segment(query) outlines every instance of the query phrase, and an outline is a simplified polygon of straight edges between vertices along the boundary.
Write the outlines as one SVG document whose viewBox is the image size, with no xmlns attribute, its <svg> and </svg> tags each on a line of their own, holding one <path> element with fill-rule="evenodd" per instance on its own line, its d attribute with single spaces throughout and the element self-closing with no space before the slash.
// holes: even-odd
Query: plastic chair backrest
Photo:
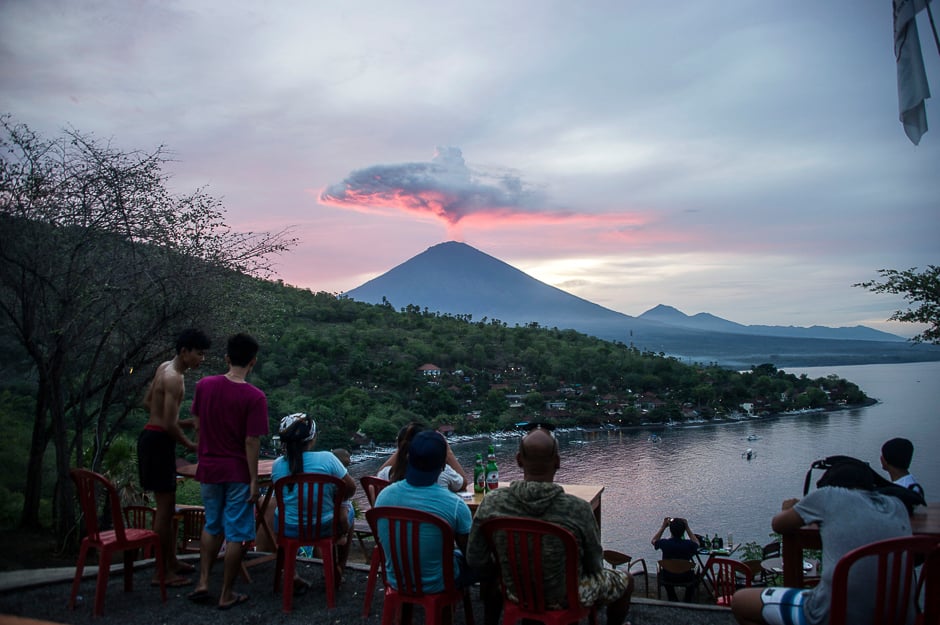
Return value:
<svg viewBox="0 0 940 625">
<path fill-rule="evenodd" d="M 76 486 L 77 495 L 85 520 L 88 537 L 97 542 L 102 541 L 101 533 L 113 529 L 116 543 L 126 543 L 125 525 L 123 517 L 123 510 L 117 490 L 113 483 L 104 476 L 86 469 L 72 468 L 70 473 Z M 110 510 L 111 522 L 111 528 L 103 526 L 98 513 L 98 496 L 99 488 L 105 492 L 105 509 Z"/>
<path fill-rule="evenodd" d="M 277 558 L 275 566 L 274 589 L 276 593 L 284 577 L 282 609 L 286 614 L 292 611 L 293 586 L 298 548 L 304 546 L 313 546 L 319 548 L 323 563 L 328 608 L 334 607 L 336 590 L 335 548 L 337 540 L 343 537 L 340 531 L 340 520 L 343 515 L 343 500 L 345 493 L 345 482 L 334 476 L 316 473 L 299 473 L 278 479 L 273 486 L 280 515 L 277 531 Z M 288 491 L 295 493 L 297 521 L 295 536 L 288 535 L 285 496 Z M 331 522 L 323 523 L 324 503 L 332 498 L 333 512 Z"/>
<path fill-rule="evenodd" d="M 126 527 L 142 529 L 152 529 L 154 518 L 156 511 L 154 507 L 139 505 L 128 505 L 123 508 L 125 523 Z"/>
<path fill-rule="evenodd" d="M 296 503 L 298 522 L 296 536 L 291 537 L 303 543 L 309 543 L 329 537 L 339 537 L 339 528 L 345 484 L 341 479 L 330 475 L 314 473 L 301 473 L 277 479 L 274 486 L 277 505 L 280 514 L 278 525 L 278 542 L 285 538 L 286 520 L 284 495 L 292 488 L 297 492 Z M 326 499 L 320 493 L 327 493 L 327 497 L 331 497 L 333 502 L 333 513 L 331 522 L 327 525 L 321 522 Z"/>
<path fill-rule="evenodd" d="M 386 564 L 382 569 L 385 584 L 382 623 L 392 623 L 405 603 L 423 606 L 425 613 L 425 622 L 429 625 L 440 625 L 444 620 L 444 608 L 452 609 L 462 601 L 467 625 L 473 625 L 473 612 L 468 588 L 457 588 L 454 567 L 454 535 L 450 525 L 434 514 L 409 508 L 390 506 L 376 506 L 365 513 Z M 440 545 L 435 548 L 431 546 L 432 553 L 441 558 L 441 572 L 445 588 L 439 592 L 431 592 L 424 588 L 423 573 L 426 566 L 423 558 L 420 536 L 423 529 L 435 532 L 440 536 Z M 390 573 L 394 575 L 394 588 L 391 582 Z M 430 547 L 426 541 L 425 550 Z"/>
<path fill-rule="evenodd" d="M 940 567 L 940 558 L 937 554 L 940 544 L 938 537 L 929 535 L 915 535 L 878 541 L 857 548 L 843 555 L 834 568 L 832 582 L 832 599 L 829 618 L 830 625 L 848 625 L 847 610 L 850 592 L 852 603 L 857 604 L 862 597 L 871 598 L 874 602 L 872 608 L 865 613 L 871 615 L 871 625 L 893 625 L 907 622 L 913 618 L 915 623 L 926 623 L 925 613 L 916 607 L 918 591 L 925 583 L 926 612 L 936 622 L 938 605 L 937 590 L 940 580 L 935 579 Z M 852 570 L 861 562 L 870 567 L 871 582 L 869 586 L 863 587 L 859 578 Z M 917 580 L 915 568 L 922 563 L 926 563 L 921 570 L 921 581 Z"/>
<path fill-rule="evenodd" d="M 694 562 L 688 560 L 676 559 L 664 559 L 658 561 L 658 567 L 660 571 L 666 571 L 675 574 L 681 574 L 693 571 L 696 568 Z"/>
<path fill-rule="evenodd" d="M 410 508 L 391 506 L 377 506 L 365 512 L 371 528 L 379 543 L 386 565 L 391 561 L 395 590 L 401 595 L 408 597 L 421 597 L 429 593 L 423 587 L 422 573 L 423 569 L 420 535 L 422 525 L 429 525 L 439 531 L 441 543 L 440 549 L 442 568 L 442 576 L 445 587 L 443 592 L 456 592 L 453 557 L 454 545 L 454 531 L 449 524 L 438 516 L 431 513 Z M 379 533 L 380 528 L 387 528 L 387 532 Z M 390 571 L 385 571 L 386 579 Z"/>
<path fill-rule="evenodd" d="M 381 549 L 373 548 L 370 557 L 370 569 L 368 574 L 366 590 L 364 596 L 363 617 L 367 618 L 369 614 L 377 579 L 383 564 Z M 374 507 L 377 496 L 390 482 L 376 476 L 364 476 L 359 479 L 370 507 Z M 366 521 L 367 535 L 374 536 L 368 521 Z M 357 528 L 356 533 L 362 546 L 362 532 Z"/>
<path fill-rule="evenodd" d="M 201 506 L 189 506 L 177 509 L 177 511 L 182 520 L 182 529 L 179 548 L 180 551 L 189 551 L 200 552 L 200 547 L 202 530 L 205 524 L 205 509 Z"/>
<path fill-rule="evenodd" d="M 775 541 L 762 546 L 762 559 L 766 559 L 774 557 L 781 557 L 781 541 Z"/>
<path fill-rule="evenodd" d="M 364 493 L 371 508 L 375 506 L 375 499 L 382 490 L 392 482 L 375 476 L 364 476 L 359 479 Z"/>
<path fill-rule="evenodd" d="M 591 608 L 581 606 L 579 596 L 578 545 L 574 535 L 564 527 L 537 519 L 522 517 L 497 517 L 485 521 L 480 527 L 491 551 L 496 554 L 499 561 L 500 585 L 504 599 L 505 623 L 514 623 L 520 618 L 529 618 L 546 622 L 571 623 L 591 614 Z M 565 597 L 546 597 L 546 580 L 549 569 L 564 568 Z M 558 559 L 558 544 L 563 555 Z M 555 543 L 554 547 L 545 548 L 551 542 Z"/>
<path fill-rule="evenodd" d="M 705 574 L 713 587 L 715 599 L 718 605 L 730 605 L 732 596 L 740 587 L 751 587 L 753 583 L 753 572 L 751 568 L 740 561 L 729 558 L 717 556 L 711 556 L 707 562 L 705 568 Z"/>
<path fill-rule="evenodd" d="M 918 596 L 925 598 L 921 623 L 930 624 L 940 623 L 940 548 L 935 548 L 927 557 L 921 571 L 921 577 Z"/>
</svg>

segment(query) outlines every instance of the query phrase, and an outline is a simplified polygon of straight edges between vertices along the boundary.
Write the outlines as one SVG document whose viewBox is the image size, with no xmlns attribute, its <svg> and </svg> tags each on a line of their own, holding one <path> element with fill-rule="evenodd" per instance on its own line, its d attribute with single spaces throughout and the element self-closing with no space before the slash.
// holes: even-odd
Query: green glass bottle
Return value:
<svg viewBox="0 0 940 625">
<path fill-rule="evenodd" d="M 484 493 L 486 490 L 486 471 L 483 463 L 482 454 L 477 452 L 476 456 L 474 470 L 474 493 Z"/>
<path fill-rule="evenodd" d="M 486 468 L 486 487 L 487 491 L 498 489 L 499 473 L 494 448 L 491 444 L 488 449 Z"/>
</svg>

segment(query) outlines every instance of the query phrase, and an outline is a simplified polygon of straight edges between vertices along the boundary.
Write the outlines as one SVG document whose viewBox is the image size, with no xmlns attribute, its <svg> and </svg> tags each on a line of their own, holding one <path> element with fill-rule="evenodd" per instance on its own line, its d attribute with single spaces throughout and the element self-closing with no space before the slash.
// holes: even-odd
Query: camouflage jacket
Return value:
<svg viewBox="0 0 940 625">
<path fill-rule="evenodd" d="M 513 481 L 508 488 L 501 488 L 487 494 L 475 514 L 468 541 L 467 559 L 470 566 L 485 572 L 492 567 L 495 560 L 487 545 L 480 527 L 483 522 L 494 517 L 513 516 L 530 517 L 554 523 L 564 527 L 573 533 L 579 546 L 579 576 L 583 578 L 603 570 L 602 549 L 598 527 L 590 504 L 582 499 L 565 493 L 560 485 L 546 482 Z M 565 597 L 563 555 L 560 543 L 556 545 L 554 554 L 550 542 L 546 547 L 546 561 L 559 563 L 558 567 L 547 573 L 545 581 L 547 598 L 560 604 Z M 499 547 L 499 556 L 505 556 L 505 548 Z"/>
</svg>

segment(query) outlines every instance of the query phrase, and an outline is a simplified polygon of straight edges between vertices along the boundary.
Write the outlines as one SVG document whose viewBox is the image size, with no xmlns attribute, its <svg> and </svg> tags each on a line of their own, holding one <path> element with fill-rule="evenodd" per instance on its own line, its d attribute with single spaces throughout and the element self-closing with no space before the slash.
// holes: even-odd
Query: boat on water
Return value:
<svg viewBox="0 0 940 625">
<path fill-rule="evenodd" d="M 751 434 L 746 437 L 746 440 L 751 441 L 755 441 L 760 439 L 759 435 Z"/>
<path fill-rule="evenodd" d="M 743 452 L 742 453 L 742 458 L 744 458 L 749 461 L 749 460 L 753 459 L 756 455 L 752 448 L 748 448 Z"/>
</svg>

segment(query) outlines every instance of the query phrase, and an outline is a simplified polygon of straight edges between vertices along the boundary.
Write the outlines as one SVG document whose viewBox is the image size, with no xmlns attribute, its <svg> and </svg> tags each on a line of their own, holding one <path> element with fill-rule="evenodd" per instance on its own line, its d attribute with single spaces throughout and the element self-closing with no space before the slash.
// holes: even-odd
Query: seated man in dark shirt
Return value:
<svg viewBox="0 0 940 625">
<path fill-rule="evenodd" d="M 666 517 L 657 533 L 652 537 L 651 542 L 655 549 L 662 551 L 662 560 L 685 560 L 692 561 L 700 546 L 697 538 L 690 528 L 687 521 L 682 518 Z M 659 572 L 665 581 L 679 584 L 695 580 L 695 573 L 693 569 L 683 573 L 676 573 L 663 570 Z M 695 587 L 691 586 L 686 588 L 683 600 L 690 603 L 695 601 Z M 678 600 L 674 586 L 666 586 L 667 595 L 670 601 Z M 667 538 L 662 538 L 663 533 L 668 526 L 671 536 Z M 688 539 L 683 538 L 683 534 L 688 534 Z"/>
</svg>

